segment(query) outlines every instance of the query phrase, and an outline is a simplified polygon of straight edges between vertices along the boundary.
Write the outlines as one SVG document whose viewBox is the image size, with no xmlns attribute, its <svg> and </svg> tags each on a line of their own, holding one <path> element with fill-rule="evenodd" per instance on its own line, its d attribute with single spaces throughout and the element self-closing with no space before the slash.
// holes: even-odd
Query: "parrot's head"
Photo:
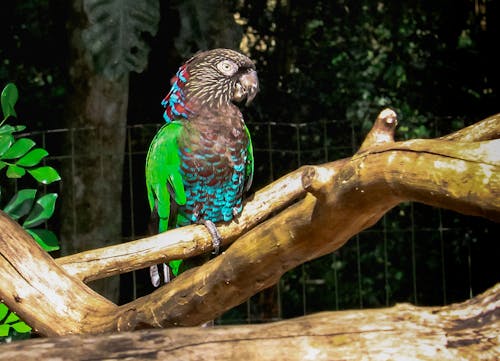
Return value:
<svg viewBox="0 0 500 361">
<path fill-rule="evenodd" d="M 176 75 L 171 81 L 172 87 L 162 103 L 166 109 L 164 116 L 167 123 L 178 117 L 188 118 L 189 114 L 196 111 L 197 107 L 208 107 L 212 110 L 232 106 L 232 102 L 241 102 L 246 100 L 246 105 L 250 104 L 259 90 L 259 83 L 254 63 L 246 56 L 236 51 L 228 49 L 212 49 L 195 55 L 180 67 Z"/>
</svg>

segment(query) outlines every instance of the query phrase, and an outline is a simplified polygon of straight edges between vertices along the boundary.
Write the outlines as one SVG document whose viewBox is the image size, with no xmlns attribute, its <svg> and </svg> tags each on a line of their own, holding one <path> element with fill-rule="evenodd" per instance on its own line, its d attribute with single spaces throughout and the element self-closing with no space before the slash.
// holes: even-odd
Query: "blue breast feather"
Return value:
<svg viewBox="0 0 500 361">
<path fill-rule="evenodd" d="M 234 213 L 239 214 L 242 209 L 242 196 L 244 188 L 247 153 L 246 148 L 231 151 L 231 162 L 223 156 L 197 152 L 196 154 L 184 149 L 180 151 L 181 163 L 181 173 L 183 178 L 187 201 L 185 205 L 180 207 L 177 222 L 177 227 L 204 220 L 215 222 L 233 220 Z M 228 163 L 233 164 L 228 167 Z"/>
</svg>

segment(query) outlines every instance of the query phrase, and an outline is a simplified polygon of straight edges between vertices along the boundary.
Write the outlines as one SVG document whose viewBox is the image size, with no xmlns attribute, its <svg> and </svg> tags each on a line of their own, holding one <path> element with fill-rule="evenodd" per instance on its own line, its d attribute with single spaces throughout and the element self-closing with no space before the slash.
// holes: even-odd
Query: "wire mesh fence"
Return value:
<svg viewBox="0 0 500 361">
<path fill-rule="evenodd" d="M 467 299 L 498 282 L 499 271 L 496 262 L 495 235 L 499 226 L 488 221 L 414 203 L 404 203 L 390 211 L 373 227 L 357 235 L 338 251 L 307 263 L 285 274 L 278 284 L 254 296 L 245 303 L 229 311 L 216 321 L 222 324 L 229 323 L 262 322 L 293 317 L 320 311 L 388 306 L 398 302 L 409 302 L 419 305 L 440 305 Z M 249 123 L 254 145 L 256 167 L 252 192 L 304 164 L 317 164 L 351 156 L 357 149 L 363 137 L 347 120 L 324 120 L 311 123 L 296 124 L 275 122 Z M 123 242 L 145 236 L 149 216 L 144 179 L 144 164 L 149 144 L 160 125 L 155 123 L 127 126 L 122 198 Z M 74 154 L 71 141 L 79 133 L 99 137 L 99 129 L 82 128 L 52 130 L 30 133 L 31 138 L 50 152 L 47 162 L 56 167 L 86 154 Z M 148 282 L 146 272 L 140 276 L 122 275 L 122 300 L 126 301 L 148 290 L 142 283 Z M 100 157 L 110 156 L 92 148 L 91 153 Z M 133 283 L 138 284 L 138 291 L 126 286 Z M 62 136 L 70 140 L 69 144 L 61 142 Z M 77 209 L 62 211 L 77 214 Z M 436 129 L 447 128 L 437 124 Z"/>
</svg>

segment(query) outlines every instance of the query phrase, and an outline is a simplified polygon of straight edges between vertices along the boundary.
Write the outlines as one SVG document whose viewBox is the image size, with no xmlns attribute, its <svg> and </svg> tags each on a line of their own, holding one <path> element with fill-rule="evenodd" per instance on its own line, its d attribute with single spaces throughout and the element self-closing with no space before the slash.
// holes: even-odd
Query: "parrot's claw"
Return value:
<svg viewBox="0 0 500 361">
<path fill-rule="evenodd" d="M 219 254 L 219 250 L 222 240 L 222 238 L 214 223 L 212 221 L 208 220 L 203 220 L 202 222 L 209 232 L 212 238 L 212 244 L 213 242 L 214 251 L 211 253 L 215 255 Z"/>
<path fill-rule="evenodd" d="M 233 221 L 237 224 L 239 224 L 239 216 L 241 213 L 241 208 L 237 207 L 233 207 L 232 211 L 233 217 Z"/>
<path fill-rule="evenodd" d="M 159 286 L 161 282 L 160 273 L 158 265 L 152 265 L 154 266 L 150 266 L 150 276 L 151 282 L 154 287 L 159 287 Z M 165 264 L 162 264 L 163 271 L 163 275 L 164 283 L 169 283 L 171 279 L 170 276 L 170 270 L 168 265 L 164 263 Z"/>
<path fill-rule="evenodd" d="M 160 279 L 158 267 L 157 265 L 152 265 L 154 266 L 150 266 L 150 276 L 151 282 L 154 287 L 158 287 L 160 284 Z"/>
</svg>

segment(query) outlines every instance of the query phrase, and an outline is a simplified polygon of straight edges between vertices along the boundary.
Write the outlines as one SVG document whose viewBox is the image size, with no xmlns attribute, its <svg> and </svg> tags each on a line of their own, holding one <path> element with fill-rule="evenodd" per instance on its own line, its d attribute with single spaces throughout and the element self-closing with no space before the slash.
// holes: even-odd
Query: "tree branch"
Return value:
<svg viewBox="0 0 500 361">
<path fill-rule="evenodd" d="M 496 139 L 500 138 L 500 127 L 498 126 L 500 122 L 500 112 L 487 118 L 479 122 L 440 138 L 446 140 L 468 142 L 474 142 L 487 140 Z"/>
<path fill-rule="evenodd" d="M 31 360 L 50 359 L 92 360 L 114 359 L 169 360 L 198 360 L 215 358 L 219 360 L 309 360 L 362 360 L 370 357 L 384 359 L 399 359 L 404 356 L 413 360 L 438 360 L 442 361 L 471 360 L 497 360 L 499 355 L 500 319 L 500 284 L 468 301 L 444 307 L 417 307 L 407 304 L 401 304 L 391 308 L 319 313 L 285 321 L 256 325 L 220 326 L 213 328 L 198 328 L 154 329 L 108 335 L 53 338 L 29 340 L 1 346 L 3 359 Z"/>
<path fill-rule="evenodd" d="M 118 307 L 93 291 L 83 283 L 68 275 L 19 225 L 0 210 L 0 223 L 2 227 L 0 234 L 0 298 L 36 331 L 49 336 L 76 333 L 89 333 L 94 328 L 98 331 L 113 328 L 114 318 L 109 315 L 117 314 Z"/>
<path fill-rule="evenodd" d="M 212 245 L 211 237 L 203 226 L 193 225 L 135 241 L 85 252 L 61 258 L 56 260 L 67 272 L 78 277 L 86 282 L 147 267 L 165 260 L 193 257 L 211 251 Z M 380 114 L 357 154 L 362 153 L 371 147 L 385 145 L 389 148 L 376 148 L 360 157 L 368 157 L 393 151 L 392 159 L 403 160 L 398 152 L 429 154 L 445 152 L 446 161 L 450 161 L 454 157 L 465 157 L 464 162 L 481 163 L 484 159 L 486 172 L 499 163 L 497 154 L 498 140 L 479 144 L 490 154 L 485 157 L 481 157 L 481 149 L 470 150 L 477 147 L 468 145 L 461 151 L 462 144 L 455 140 L 463 140 L 469 142 L 500 137 L 499 114 L 493 116 L 442 139 L 455 141 L 431 143 L 431 140 L 413 140 L 405 142 L 394 143 L 393 136 L 397 122 L 395 113 L 387 108 Z M 236 221 L 226 224 L 222 224 L 218 227 L 223 239 L 223 246 L 231 244 L 234 240 L 263 221 L 304 196 L 306 192 L 301 183 L 304 171 L 309 167 L 304 167 L 292 172 L 257 192 L 244 206 L 243 212 Z M 392 185 L 411 177 L 398 171 L 396 163 L 391 165 L 403 180 L 393 180 Z M 435 201 L 434 195 L 421 202 L 436 206 L 449 208 Z M 332 167 L 341 167 L 346 159 L 332 163 Z M 429 174 L 429 169 L 424 165 L 425 174 Z M 472 214 L 489 217 L 481 212 Z M 461 209 L 450 208 L 461 213 Z M 379 159 L 379 165 L 386 166 Z M 420 201 L 409 197 L 408 200 Z M 492 220 L 499 219 L 492 215 Z M 386 174 L 392 174 L 389 169 Z M 423 163 L 427 160 L 420 158 Z M 435 194 L 441 193 L 439 189 Z M 412 169 L 411 163 L 408 169 Z"/>
<path fill-rule="evenodd" d="M 498 202 L 500 191 L 500 163 L 494 161 L 498 156 L 496 149 L 498 142 L 462 143 L 454 147 L 447 141 L 412 141 L 374 148 L 350 159 L 319 166 L 301 168 L 304 187 L 309 193 L 302 199 L 240 237 L 226 252 L 198 268 L 189 271 L 144 299 L 138 299 L 129 306 L 138 311 L 137 321 L 161 327 L 183 325 L 188 326 L 200 324 L 241 303 L 255 293 L 275 284 L 285 272 L 307 261 L 335 251 L 354 235 L 376 223 L 385 213 L 400 202 L 411 200 L 472 215 L 479 215 L 496 221 L 500 221 L 500 206 Z"/>
<path fill-rule="evenodd" d="M 189 326 L 198 325 L 214 318 L 276 282 L 284 273 L 300 264 L 338 249 L 354 235 L 376 223 L 385 213 L 400 202 L 414 201 L 500 221 L 500 180 L 499 139 L 475 141 L 473 133 L 479 129 L 479 139 L 488 139 L 499 132 L 500 124 L 486 120 L 487 127 L 479 123 L 448 139 L 393 141 L 394 128 L 397 122 L 394 112 L 384 109 L 358 153 L 351 157 L 322 165 L 302 167 L 261 190 L 245 204 L 243 213 L 237 220 L 219 227 L 225 246 L 232 245 L 223 253 L 200 267 L 189 270 L 151 294 L 119 307 L 104 300 L 67 274 L 72 274 L 86 281 L 145 267 L 164 261 L 194 256 L 211 250 L 211 237 L 202 226 L 189 226 L 144 239 L 62 258 L 55 262 L 42 252 L 34 250 L 33 241 L 19 228 L 12 227 L 10 237 L 1 237 L 2 268 L 13 270 L 1 275 L 0 295 L 12 309 L 42 334 L 93 333 L 149 327 Z M 70 309 L 56 320 L 61 323 L 54 327 L 59 304 Z M 47 317 L 36 317 L 40 307 L 46 307 Z M 16 301 L 15 292 L 23 293 L 22 302 Z M 51 275 L 49 280 L 43 280 L 48 271 Z M 33 279 L 37 279 L 37 287 L 32 287 Z M 21 259 L 26 253 L 34 256 Z M 31 275 L 34 266 L 38 275 Z"/>
</svg>

